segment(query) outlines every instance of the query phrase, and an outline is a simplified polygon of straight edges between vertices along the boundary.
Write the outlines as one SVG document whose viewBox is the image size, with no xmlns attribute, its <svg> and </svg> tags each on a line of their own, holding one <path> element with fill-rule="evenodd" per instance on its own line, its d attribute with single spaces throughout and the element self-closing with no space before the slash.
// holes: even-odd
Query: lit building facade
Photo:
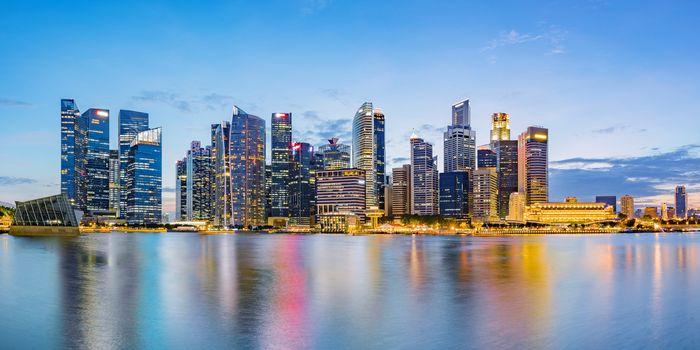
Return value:
<svg viewBox="0 0 700 350">
<path fill-rule="evenodd" d="M 126 170 L 128 162 L 128 153 L 131 147 L 131 143 L 138 133 L 145 131 L 149 129 L 149 114 L 141 112 L 129 110 L 120 110 L 118 116 L 118 127 L 119 159 L 119 203 L 120 201 L 118 215 L 121 219 L 126 217 L 126 204 L 127 200 L 126 189 Z"/>
<path fill-rule="evenodd" d="M 228 228 L 231 218 L 230 202 L 231 188 L 230 184 L 229 155 L 230 145 L 229 141 L 230 133 L 230 123 L 226 121 L 221 121 L 223 122 L 211 125 L 211 171 L 212 175 L 211 184 L 212 188 L 211 191 L 212 201 L 211 206 L 212 220 L 212 224 L 217 227 Z"/>
<path fill-rule="evenodd" d="M 595 222 L 615 220 L 616 218 L 613 208 L 604 203 L 586 202 L 579 202 L 574 198 L 567 198 L 567 202 L 547 202 L 535 203 L 526 207 L 524 217 L 525 221 L 532 221 L 554 224 L 591 223 Z"/>
<path fill-rule="evenodd" d="M 508 208 L 509 212 L 507 216 L 507 220 L 516 221 L 524 221 L 525 202 L 525 198 L 524 194 L 517 192 L 511 192 L 509 198 L 509 203 Z"/>
<path fill-rule="evenodd" d="M 208 221 L 212 219 L 212 193 L 213 195 L 212 186 L 212 164 L 211 147 L 202 148 L 200 141 L 192 141 L 191 146 L 187 153 L 187 166 L 186 164 L 187 174 L 186 190 L 187 192 L 187 220 Z"/>
<path fill-rule="evenodd" d="M 176 199 L 176 212 L 175 216 L 176 220 L 188 220 L 188 209 L 187 188 L 187 158 L 176 161 L 176 181 L 175 185 Z"/>
<path fill-rule="evenodd" d="M 413 134 L 410 139 L 411 151 L 411 160 L 412 178 L 411 182 L 412 188 L 411 197 L 412 209 L 411 214 L 421 215 L 425 216 L 430 215 L 437 215 L 439 210 L 438 199 L 438 192 L 439 188 L 437 168 L 437 159 L 433 155 L 433 149 L 431 144 Z"/>
<path fill-rule="evenodd" d="M 316 165 L 313 147 L 308 143 L 303 142 L 292 144 L 292 159 L 290 167 L 288 187 L 290 223 L 297 225 L 309 225 L 311 221 L 311 217 L 314 211 L 315 186 L 315 179 L 313 179 Z"/>
<path fill-rule="evenodd" d="M 70 204 L 76 206 L 78 202 L 77 183 L 81 178 L 79 161 L 76 163 L 76 130 L 79 126 L 79 121 L 81 116 L 77 105 L 73 99 L 62 99 L 60 115 L 61 121 L 61 193 L 66 195 Z"/>
<path fill-rule="evenodd" d="M 377 207 L 383 209 L 385 205 L 384 187 L 386 183 L 386 173 L 385 150 L 385 116 L 381 108 L 374 108 L 373 113 L 374 123 L 373 127 L 375 151 L 375 194 L 377 198 Z"/>
<path fill-rule="evenodd" d="M 333 138 L 328 140 L 329 143 L 319 147 L 319 153 L 322 154 L 323 162 L 323 170 L 335 170 L 351 168 L 351 158 L 350 151 L 351 153 L 350 145 L 347 145 L 338 143 L 339 138 Z"/>
<path fill-rule="evenodd" d="M 229 158 L 230 156 L 232 225 L 242 227 L 263 226 L 266 222 L 265 217 L 265 155 L 265 121 L 257 116 L 250 115 L 234 105 L 231 126 Z"/>
<path fill-rule="evenodd" d="M 518 192 L 518 141 L 514 140 L 499 140 L 492 142 L 492 148 L 496 154 L 497 162 L 496 168 L 498 180 L 498 217 L 503 218 L 509 215 L 509 211 L 510 197 L 512 193 Z"/>
<path fill-rule="evenodd" d="M 658 218 L 658 208 L 654 206 L 648 206 L 650 207 L 645 207 L 643 211 L 643 217 L 647 217 L 647 216 L 652 219 Z"/>
<path fill-rule="evenodd" d="M 109 211 L 114 214 L 118 216 L 120 209 L 120 163 L 119 150 L 110 150 L 109 157 Z"/>
<path fill-rule="evenodd" d="M 353 168 L 327 171 L 325 170 L 316 172 L 316 201 L 317 213 L 321 218 L 324 214 L 333 213 L 351 213 L 361 218 L 364 217 L 366 188 L 366 174 L 364 170 Z"/>
<path fill-rule="evenodd" d="M 10 234 L 20 236 L 37 236 L 68 235 L 75 236 L 79 235 L 79 220 L 76 216 L 73 208 L 68 199 L 66 194 L 51 196 L 23 202 L 15 201 L 15 211 L 10 228 Z"/>
<path fill-rule="evenodd" d="M 271 114 L 271 167 L 272 173 L 270 194 L 272 203 L 271 214 L 274 217 L 288 217 L 289 213 L 289 206 L 288 185 L 291 156 L 292 136 L 292 113 L 279 112 Z"/>
<path fill-rule="evenodd" d="M 607 195 L 609 196 L 596 196 L 595 198 L 595 202 L 598 203 L 604 203 L 609 206 L 613 207 L 613 212 L 616 213 L 617 211 L 617 200 L 616 196 L 611 196 Z"/>
<path fill-rule="evenodd" d="M 460 172 L 441 173 L 439 176 L 439 212 L 441 216 L 458 219 L 465 219 L 470 216 L 469 197 L 471 192 L 470 183 L 470 176 L 469 172 Z"/>
<path fill-rule="evenodd" d="M 126 198 L 127 202 L 126 211 L 127 225 L 152 225 L 161 223 L 162 217 L 162 155 L 161 128 L 155 128 L 140 132 L 131 140 L 126 171 Z"/>
<path fill-rule="evenodd" d="M 371 102 L 365 102 L 357 111 L 353 119 L 353 145 L 352 149 L 353 153 L 353 166 L 361 170 L 365 171 L 366 181 L 366 208 L 378 206 L 377 179 L 377 155 L 376 134 L 374 130 L 375 124 L 374 110 Z"/>
<path fill-rule="evenodd" d="M 86 160 L 85 165 L 85 185 L 81 187 L 84 189 L 85 206 L 81 209 L 85 212 L 91 214 L 97 214 L 109 212 L 109 111 L 105 109 L 97 109 L 91 108 L 84 112 L 81 117 L 81 129 L 87 131 L 83 134 L 86 139 L 82 143 L 86 146 L 84 155 Z"/>
<path fill-rule="evenodd" d="M 518 140 L 518 192 L 523 192 L 526 196 L 526 204 L 531 205 L 535 203 L 541 203 L 548 202 L 548 129 L 540 127 L 528 127 L 526 131 L 519 135 Z"/>
<path fill-rule="evenodd" d="M 498 161 L 497 154 L 491 149 L 489 145 L 479 146 L 479 148 L 477 151 L 477 168 L 496 168 Z"/>
<path fill-rule="evenodd" d="M 675 213 L 677 218 L 684 219 L 687 217 L 687 212 L 688 200 L 686 188 L 685 186 L 676 186 L 675 191 Z"/>
<path fill-rule="evenodd" d="M 392 169 L 392 187 L 391 185 L 392 193 L 391 197 L 392 199 L 392 208 L 391 215 L 396 218 L 411 214 L 412 206 L 411 198 L 412 190 L 411 179 L 412 181 L 412 169 L 410 164 L 405 164 L 400 167 L 396 167 Z"/>
<path fill-rule="evenodd" d="M 473 184 L 473 206 L 472 217 L 480 221 L 487 221 L 497 219 L 497 214 L 498 186 L 496 168 L 482 168 L 474 171 L 472 178 Z"/>
<path fill-rule="evenodd" d="M 491 131 L 490 135 L 491 142 L 504 141 L 510 140 L 511 135 L 510 132 L 509 114 L 501 112 L 497 112 L 492 114 L 491 123 Z"/>
<path fill-rule="evenodd" d="M 621 208 L 620 212 L 626 216 L 628 218 L 634 218 L 635 216 L 634 199 L 632 196 L 628 195 L 622 195 L 620 201 Z"/>
<path fill-rule="evenodd" d="M 448 126 L 447 130 L 444 134 L 444 172 L 452 172 L 472 170 L 476 169 L 476 132 L 472 130 L 470 124 L 471 116 L 470 101 L 466 99 L 452 105 L 452 125 Z"/>
</svg>

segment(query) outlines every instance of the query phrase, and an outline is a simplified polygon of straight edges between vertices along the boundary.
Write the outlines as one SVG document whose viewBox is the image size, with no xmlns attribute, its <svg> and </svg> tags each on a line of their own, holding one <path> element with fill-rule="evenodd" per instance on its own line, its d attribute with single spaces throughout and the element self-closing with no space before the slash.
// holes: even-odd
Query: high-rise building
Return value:
<svg viewBox="0 0 700 350">
<path fill-rule="evenodd" d="M 465 99 L 452 105 L 452 126 L 470 126 L 471 116 L 470 99 Z"/>
<path fill-rule="evenodd" d="M 490 145 L 481 145 L 477 151 L 477 168 L 496 168 L 498 161 L 497 155 L 495 151 L 491 149 Z"/>
<path fill-rule="evenodd" d="M 424 215 L 437 215 L 439 210 L 438 203 L 438 192 L 439 186 L 436 159 L 433 155 L 431 144 L 413 134 L 410 139 L 411 148 L 412 188 L 411 198 L 412 208 L 411 214 Z"/>
<path fill-rule="evenodd" d="M 501 112 L 497 112 L 492 114 L 491 141 L 492 143 L 498 141 L 505 141 L 510 140 L 510 133 L 509 114 Z"/>
<path fill-rule="evenodd" d="M 497 200 L 498 186 L 496 170 L 495 168 L 483 168 L 475 170 L 472 177 L 473 185 L 473 216 L 475 219 L 483 221 L 492 220 L 498 217 L 497 208 Z"/>
<path fill-rule="evenodd" d="M 676 186 L 675 191 L 675 205 L 676 217 L 680 219 L 685 219 L 687 216 L 687 209 L 688 201 L 687 194 L 685 186 Z"/>
<path fill-rule="evenodd" d="M 315 193 L 313 175 L 315 172 L 315 164 L 313 147 L 308 143 L 292 143 L 292 159 L 290 167 L 288 186 L 289 206 L 290 223 L 297 225 L 309 225 L 311 221 L 311 216 L 314 211 L 312 207 L 314 203 Z"/>
<path fill-rule="evenodd" d="M 105 109 L 99 109 L 91 108 L 84 112 L 81 117 L 81 129 L 84 130 L 85 141 L 81 143 L 86 145 L 84 154 L 85 158 L 85 184 L 83 187 L 85 200 L 83 210 L 90 214 L 107 213 L 109 208 L 109 111 Z"/>
<path fill-rule="evenodd" d="M 548 202 L 548 129 L 540 127 L 528 127 L 526 131 L 519 135 L 518 140 L 518 192 L 524 193 L 526 197 L 526 204 L 530 205 L 534 203 Z"/>
<path fill-rule="evenodd" d="M 231 192 L 232 222 L 234 226 L 245 227 L 251 227 L 265 224 L 265 151 L 265 121 L 257 116 L 250 115 L 234 105 L 231 125 L 230 144 L 230 152 Z M 291 127 L 291 115 L 290 120 Z"/>
<path fill-rule="evenodd" d="M 452 105 L 452 124 L 448 126 L 447 130 L 444 134 L 444 172 L 451 172 L 472 170 L 476 169 L 476 132 L 471 129 L 470 122 L 471 118 L 470 111 L 470 103 L 468 98 Z"/>
<path fill-rule="evenodd" d="M 128 159 L 126 171 L 126 197 L 127 201 L 126 212 L 126 220 L 129 225 L 151 225 L 160 223 L 162 219 L 162 155 L 161 128 L 155 128 L 140 132 L 132 139 L 128 153 Z"/>
<path fill-rule="evenodd" d="M 318 171 L 316 174 L 316 200 L 317 214 L 322 215 L 330 213 L 338 213 L 347 212 L 352 213 L 360 217 L 364 217 L 366 206 L 365 207 L 366 183 L 366 174 L 362 169 L 343 169 L 327 171 Z"/>
<path fill-rule="evenodd" d="M 117 215 L 119 214 L 120 202 L 120 165 L 119 150 L 110 150 L 109 155 L 109 211 Z"/>
<path fill-rule="evenodd" d="M 634 200 L 632 196 L 628 195 L 623 195 L 620 200 L 621 207 L 621 211 L 620 212 L 630 219 L 635 217 Z"/>
<path fill-rule="evenodd" d="M 393 192 L 393 186 L 391 176 L 387 176 L 386 179 L 385 183 L 384 192 L 385 204 L 383 209 L 384 213 L 388 216 L 392 215 L 393 209 L 393 196 L 392 198 Z"/>
<path fill-rule="evenodd" d="M 664 220 L 668 220 L 668 210 L 667 205 L 664 201 L 661 206 L 661 219 Z"/>
<path fill-rule="evenodd" d="M 230 145 L 229 141 L 230 131 L 230 123 L 225 120 L 220 123 L 211 125 L 211 154 L 212 176 L 211 184 L 212 188 L 212 199 L 211 208 L 214 226 L 219 227 L 228 228 L 231 219 L 230 200 L 231 193 L 229 163 L 229 153 Z"/>
<path fill-rule="evenodd" d="M 365 102 L 358 110 L 353 119 L 353 165 L 354 167 L 365 171 L 366 181 L 366 208 L 378 206 L 376 163 L 377 162 L 376 135 L 374 131 L 375 121 L 374 114 L 374 110 L 371 102 Z"/>
<path fill-rule="evenodd" d="M 439 212 L 441 216 L 459 219 L 466 219 L 470 214 L 469 202 L 470 190 L 470 172 L 457 172 L 441 173 L 439 176 Z"/>
<path fill-rule="evenodd" d="M 609 206 L 613 208 L 613 213 L 617 212 L 617 207 L 616 203 L 617 201 L 616 196 L 596 196 L 595 198 L 595 202 L 598 203 L 604 203 Z"/>
<path fill-rule="evenodd" d="M 176 220 L 188 220 L 187 207 L 188 200 L 187 197 L 187 158 L 176 161 L 176 184 L 175 188 L 176 194 L 176 212 L 175 216 Z"/>
<path fill-rule="evenodd" d="M 288 217 L 289 213 L 289 204 L 288 187 L 290 163 L 291 159 L 292 133 L 292 113 L 278 112 L 280 113 L 272 113 L 271 120 L 271 161 L 272 173 L 271 194 L 272 208 L 271 212 L 273 217 Z"/>
<path fill-rule="evenodd" d="M 332 138 L 328 140 L 329 143 L 319 147 L 319 153 L 322 154 L 323 160 L 323 170 L 335 170 L 352 168 L 351 167 L 350 145 L 347 145 L 338 143 L 338 138 Z"/>
<path fill-rule="evenodd" d="M 375 156 L 375 194 L 377 198 L 377 206 L 381 209 L 385 207 L 384 187 L 386 183 L 385 144 L 385 116 L 383 112 L 380 108 L 374 108 L 373 110 L 374 126 L 373 124 Z"/>
<path fill-rule="evenodd" d="M 517 221 L 521 221 L 524 219 L 525 203 L 525 198 L 524 194 L 517 192 L 511 192 L 509 198 L 509 203 L 508 208 L 509 212 L 507 216 L 507 220 Z"/>
<path fill-rule="evenodd" d="M 392 210 L 391 215 L 396 218 L 411 214 L 412 208 L 411 196 L 412 192 L 411 179 L 412 181 L 412 170 L 410 164 L 404 164 L 404 165 L 392 169 Z"/>
<path fill-rule="evenodd" d="M 647 216 L 652 219 L 657 218 L 658 218 L 658 211 L 657 207 L 656 207 L 648 206 L 650 207 L 645 207 L 643 211 L 643 217 L 647 217 Z"/>
<path fill-rule="evenodd" d="M 518 192 L 518 142 L 515 140 L 500 140 L 492 142 L 492 148 L 496 154 L 497 162 L 496 169 L 498 180 L 498 217 L 503 218 L 510 214 L 509 206 L 511 193 Z"/>
<path fill-rule="evenodd" d="M 271 213 L 272 213 L 271 186 L 272 180 L 272 170 L 270 164 L 266 164 L 265 167 L 265 217 L 267 218 L 272 217 Z"/>
<path fill-rule="evenodd" d="M 83 176 L 79 173 L 80 167 L 76 161 L 75 155 L 76 139 L 76 130 L 79 126 L 80 114 L 77 105 L 73 99 L 61 99 L 61 193 L 66 195 L 71 205 L 76 206 L 78 201 L 77 186 L 77 181 Z"/>
<path fill-rule="evenodd" d="M 120 110 L 118 116 L 118 131 L 119 153 L 119 203 L 118 217 L 125 218 L 126 212 L 126 171 L 128 160 L 128 154 L 131 143 L 138 133 L 149 129 L 149 114 L 141 112 L 128 110 Z"/>
<path fill-rule="evenodd" d="M 211 147 L 202 148 L 200 141 L 192 141 L 191 146 L 187 153 L 187 184 L 187 220 L 195 220 L 208 221 L 212 219 L 212 166 Z"/>
</svg>

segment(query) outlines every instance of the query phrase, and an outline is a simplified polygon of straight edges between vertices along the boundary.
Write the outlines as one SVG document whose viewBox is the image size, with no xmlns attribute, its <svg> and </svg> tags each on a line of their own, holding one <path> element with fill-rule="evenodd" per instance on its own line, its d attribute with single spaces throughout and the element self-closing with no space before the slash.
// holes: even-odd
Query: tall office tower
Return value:
<svg viewBox="0 0 700 350">
<path fill-rule="evenodd" d="M 109 155 L 109 211 L 115 214 L 118 218 L 120 207 L 120 177 L 119 150 L 110 150 Z"/>
<path fill-rule="evenodd" d="M 265 166 L 265 218 L 271 217 L 272 209 L 271 191 L 272 175 L 271 165 L 267 164 Z"/>
<path fill-rule="evenodd" d="M 439 210 L 438 203 L 438 188 L 437 159 L 433 157 L 432 144 L 426 142 L 422 139 L 413 134 L 410 139 L 411 148 L 412 188 L 411 198 L 412 206 L 411 214 L 424 215 L 437 215 Z"/>
<path fill-rule="evenodd" d="M 498 189 L 497 176 L 495 168 L 484 168 L 475 170 L 472 177 L 473 181 L 473 217 L 479 220 L 484 221 L 495 219 L 497 216 L 497 195 Z"/>
<path fill-rule="evenodd" d="M 126 209 L 126 220 L 129 225 L 151 225 L 161 223 L 162 217 L 162 155 L 161 128 L 155 128 L 140 132 L 132 139 L 128 153 L 128 159 L 126 171 L 126 184 L 127 188 L 126 195 L 127 202 Z"/>
<path fill-rule="evenodd" d="M 288 186 L 290 162 L 292 150 L 291 151 L 292 137 L 292 113 L 273 113 L 271 117 L 271 155 L 272 177 L 271 190 L 272 210 L 271 212 L 273 217 L 288 217 L 288 211 L 289 207 L 288 200 Z"/>
<path fill-rule="evenodd" d="M 509 200 L 507 220 L 516 221 L 521 221 L 524 219 L 525 203 L 525 198 L 524 194 L 517 192 L 511 192 L 509 198 Z"/>
<path fill-rule="evenodd" d="M 496 152 L 490 148 L 490 145 L 481 145 L 477 151 L 477 168 L 496 168 L 497 166 L 498 160 Z"/>
<path fill-rule="evenodd" d="M 683 219 L 687 218 L 687 207 L 688 201 L 687 194 L 685 186 L 676 186 L 675 191 L 675 208 L 676 214 L 675 212 L 677 218 Z"/>
<path fill-rule="evenodd" d="M 492 143 L 492 148 L 496 154 L 497 162 L 496 168 L 498 179 L 498 217 L 504 218 L 510 214 L 509 206 L 510 198 L 512 193 L 518 192 L 518 141 L 514 140 L 500 140 Z"/>
<path fill-rule="evenodd" d="M 664 220 L 668 220 L 668 214 L 667 205 L 664 201 L 661 206 L 661 219 Z"/>
<path fill-rule="evenodd" d="M 211 125 L 211 149 L 212 171 L 211 189 L 212 195 L 212 208 L 211 208 L 214 226 L 227 228 L 230 222 L 231 214 L 229 199 L 231 193 L 229 163 L 229 153 L 230 145 L 229 141 L 230 131 L 230 123 L 225 120 L 220 123 Z"/>
<path fill-rule="evenodd" d="M 530 205 L 536 203 L 548 202 L 548 129 L 540 127 L 528 127 L 526 131 L 519 135 L 518 140 L 518 191 L 526 194 L 526 205 Z"/>
<path fill-rule="evenodd" d="M 311 216 L 314 211 L 312 207 L 315 195 L 315 190 L 312 175 L 315 163 L 314 158 L 314 148 L 308 143 L 292 143 L 292 159 L 290 167 L 288 186 L 289 206 L 290 223 L 297 225 L 309 225 Z"/>
<path fill-rule="evenodd" d="M 623 195 L 620 200 L 621 207 L 621 211 L 620 212 L 626 216 L 628 218 L 634 218 L 635 216 L 634 204 L 634 200 L 632 196 L 628 195 Z"/>
<path fill-rule="evenodd" d="M 109 209 L 109 111 L 104 109 L 97 109 L 91 108 L 82 114 L 81 119 L 81 129 L 84 130 L 85 141 L 81 143 L 86 145 L 84 156 L 85 156 L 85 185 L 82 187 L 85 200 L 83 210 L 91 214 L 106 213 Z"/>
<path fill-rule="evenodd" d="M 353 121 L 353 165 L 354 167 L 365 171 L 366 178 L 366 207 L 368 208 L 377 206 L 376 185 L 376 154 L 373 110 L 372 103 L 366 101 L 358 110 L 355 115 Z"/>
<path fill-rule="evenodd" d="M 462 219 L 469 217 L 470 213 L 469 202 L 470 190 L 470 172 L 459 172 L 441 173 L 439 176 L 439 211 L 441 216 Z"/>
<path fill-rule="evenodd" d="M 411 182 L 412 176 L 412 169 L 410 164 L 405 164 L 400 167 L 392 168 L 392 210 L 391 215 L 396 218 L 411 214 L 412 206 L 411 198 L 412 190 Z"/>
<path fill-rule="evenodd" d="M 128 154 L 131 143 L 138 133 L 149 129 L 149 114 L 141 112 L 128 110 L 120 110 L 118 116 L 118 131 L 119 153 L 119 164 L 120 168 L 119 173 L 119 183 L 120 189 L 119 191 L 120 201 L 118 216 L 123 219 L 126 213 L 126 169 L 128 161 Z"/>
<path fill-rule="evenodd" d="M 316 184 L 317 188 L 316 199 L 317 213 L 321 215 L 329 213 L 337 213 L 348 212 L 356 214 L 360 218 L 364 218 L 366 206 L 365 204 L 366 188 L 365 183 L 366 175 L 363 170 L 351 168 L 327 171 L 318 171 L 316 175 Z"/>
<path fill-rule="evenodd" d="M 510 140 L 510 133 L 509 114 L 501 112 L 492 113 L 491 142 L 502 141 Z"/>
<path fill-rule="evenodd" d="M 75 154 L 76 140 L 76 130 L 79 126 L 80 114 L 77 105 L 73 99 L 61 99 L 61 193 L 66 195 L 71 205 L 75 206 L 77 203 L 77 185 L 80 175 L 77 171 L 80 168 L 76 162 Z"/>
<path fill-rule="evenodd" d="M 187 153 L 187 219 L 190 220 L 201 220 L 206 221 L 211 220 L 212 216 L 212 168 L 211 147 L 202 148 L 200 141 L 192 141 L 191 146 Z"/>
<path fill-rule="evenodd" d="M 323 170 L 334 170 L 351 168 L 350 145 L 347 145 L 338 143 L 338 138 L 332 138 L 328 140 L 329 143 L 319 147 L 319 153 L 322 154 L 323 160 Z"/>
<path fill-rule="evenodd" d="M 386 216 L 388 216 L 392 215 L 393 209 L 392 204 L 393 206 L 393 196 L 392 198 L 393 190 L 393 186 L 391 176 L 386 176 L 386 179 L 384 189 L 384 193 L 385 203 L 384 208 L 381 208 L 384 212 Z"/>
<path fill-rule="evenodd" d="M 385 116 L 383 112 L 380 108 L 374 108 L 373 111 L 374 123 L 373 127 L 374 133 L 375 161 L 375 194 L 377 198 L 377 204 L 378 208 L 383 209 L 385 205 L 384 191 L 384 187 L 386 183 L 385 154 Z"/>
<path fill-rule="evenodd" d="M 469 100 L 467 99 L 452 105 L 452 123 L 444 134 L 444 172 L 451 172 L 471 170 L 476 169 L 476 132 L 471 129 L 470 122 L 471 121 Z"/>
<path fill-rule="evenodd" d="M 188 201 L 187 196 L 187 158 L 176 161 L 176 209 L 175 220 L 188 220 L 188 214 L 187 205 Z"/>
<path fill-rule="evenodd" d="M 595 198 L 595 202 L 598 203 L 604 203 L 613 208 L 613 212 L 617 213 L 617 208 L 616 203 L 617 201 L 616 196 L 596 196 Z"/>
<path fill-rule="evenodd" d="M 250 115 L 234 105 L 231 126 L 229 155 L 230 159 L 231 185 L 232 192 L 231 196 L 232 222 L 234 226 L 243 227 L 265 225 L 265 158 L 266 154 L 265 147 L 265 121 L 257 116 Z M 272 172 L 274 185 L 275 168 Z M 291 128 L 291 115 L 288 115 L 290 123 Z"/>
</svg>

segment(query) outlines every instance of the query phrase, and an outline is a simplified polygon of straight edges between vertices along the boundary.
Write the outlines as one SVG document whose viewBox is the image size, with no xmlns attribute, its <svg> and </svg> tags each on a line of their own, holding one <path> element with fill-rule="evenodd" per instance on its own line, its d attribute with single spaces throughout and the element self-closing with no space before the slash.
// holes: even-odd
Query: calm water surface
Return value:
<svg viewBox="0 0 700 350">
<path fill-rule="evenodd" d="M 292 349 L 299 348 L 337 349 L 556 348 L 700 348 L 700 234 L 666 234 L 504 237 L 499 238 L 308 235 L 202 235 L 182 233 L 152 234 L 89 234 L 76 238 L 19 238 L 0 235 L 0 349 L 92 348 L 165 348 L 188 349 L 236 348 Z"/>
</svg>

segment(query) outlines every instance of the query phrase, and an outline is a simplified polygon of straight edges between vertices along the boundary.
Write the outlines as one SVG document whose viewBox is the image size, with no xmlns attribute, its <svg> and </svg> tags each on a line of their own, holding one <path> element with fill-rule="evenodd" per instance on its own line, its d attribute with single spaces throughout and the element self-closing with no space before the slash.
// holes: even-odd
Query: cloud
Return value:
<svg viewBox="0 0 700 350">
<path fill-rule="evenodd" d="M 162 192 L 165 193 L 171 193 L 176 191 L 177 190 L 173 187 L 164 186 L 163 188 L 162 186 Z"/>
<path fill-rule="evenodd" d="M 150 91 L 142 91 L 140 95 L 132 96 L 132 100 L 151 103 L 162 103 L 184 112 L 191 112 L 191 102 L 183 98 L 178 94 L 173 92 L 165 91 L 152 90 Z"/>
<path fill-rule="evenodd" d="M 629 126 L 627 125 L 615 125 L 617 126 L 612 126 L 604 128 L 591 130 L 593 133 L 600 134 L 611 134 L 618 131 L 623 131 L 629 128 Z"/>
<path fill-rule="evenodd" d="M 556 26 L 550 26 L 540 33 L 524 33 L 513 30 L 501 32 L 498 37 L 489 41 L 485 46 L 479 50 L 483 53 L 496 50 L 504 47 L 520 45 L 528 43 L 539 42 L 545 43 L 547 50 L 544 54 L 551 55 L 557 55 L 566 53 L 563 43 L 568 33 Z M 496 55 L 490 54 L 488 57 L 488 63 L 495 63 L 497 59 Z"/>
<path fill-rule="evenodd" d="M 4 176 L 0 176 L 0 186 L 20 185 L 23 184 L 33 184 L 37 182 L 36 180 L 28 178 L 20 177 Z"/>
<path fill-rule="evenodd" d="M 352 126 L 352 119 L 348 118 L 340 119 L 325 119 L 320 117 L 317 111 L 309 110 L 300 114 L 303 119 L 296 119 L 295 122 L 300 127 L 293 129 L 293 136 L 296 141 L 308 142 L 313 145 L 326 144 L 328 139 L 335 137 L 340 139 L 340 143 L 351 144 Z"/>
<path fill-rule="evenodd" d="M 484 47 L 480 50 L 483 52 L 505 46 L 515 45 L 540 40 L 544 38 L 544 35 L 539 35 L 524 33 L 520 33 L 514 30 L 509 30 L 511 31 L 501 33 L 498 38 L 492 40 Z"/>
<path fill-rule="evenodd" d="M 406 157 L 395 157 L 391 160 L 393 164 L 406 164 L 410 162 L 410 158 Z"/>
<path fill-rule="evenodd" d="M 302 0 L 302 13 L 307 16 L 311 15 L 324 9 L 331 4 L 332 0 Z"/>
<path fill-rule="evenodd" d="M 20 107 L 27 106 L 31 106 L 31 104 L 20 100 L 3 97 L 0 97 L 0 106 Z"/>
<path fill-rule="evenodd" d="M 234 105 L 234 100 L 233 96 L 219 94 L 217 93 L 212 93 L 202 97 L 202 101 L 208 110 L 220 110 L 230 108 Z"/>
</svg>

